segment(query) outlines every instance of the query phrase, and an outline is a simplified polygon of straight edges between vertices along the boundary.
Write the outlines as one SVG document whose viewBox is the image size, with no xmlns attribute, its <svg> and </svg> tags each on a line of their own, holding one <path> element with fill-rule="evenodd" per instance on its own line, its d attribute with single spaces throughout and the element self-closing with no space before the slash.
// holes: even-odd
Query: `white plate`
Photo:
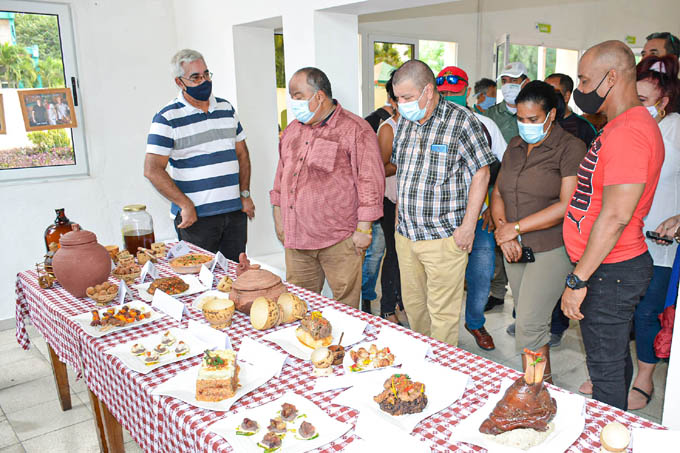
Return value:
<svg viewBox="0 0 680 453">
<path fill-rule="evenodd" d="M 582 433 L 585 425 L 585 418 L 584 413 L 585 397 L 567 392 L 549 390 L 552 397 L 557 401 L 557 412 L 552 422 L 555 424 L 555 429 L 544 442 L 528 450 L 524 450 L 499 444 L 478 430 L 480 426 L 492 411 L 507 389 L 515 381 L 508 379 L 502 379 L 499 393 L 491 395 L 484 406 L 463 420 L 456 426 L 451 428 L 452 434 L 450 439 L 451 443 L 462 442 L 477 445 L 486 449 L 490 453 L 531 453 L 562 452 L 568 449 Z"/>
<path fill-rule="evenodd" d="M 680 445 L 680 431 L 674 430 L 665 430 L 649 428 L 634 428 L 632 436 L 633 444 L 633 453 L 658 453 L 668 451 L 669 446 L 674 445 Z"/>
<path fill-rule="evenodd" d="M 384 369 L 401 365 L 402 362 L 399 353 L 393 349 L 393 345 L 386 344 L 382 342 L 375 341 L 373 342 L 367 342 L 356 345 L 350 350 L 346 351 L 343 361 L 343 368 L 346 374 L 347 373 L 353 374 Z M 393 364 L 385 367 L 374 368 L 372 363 L 367 367 L 361 370 L 356 371 L 352 371 L 351 367 L 354 363 L 351 357 L 351 351 L 357 351 L 362 347 L 368 350 L 373 343 L 380 350 L 386 347 L 390 347 L 390 352 L 395 356 Z"/>
<path fill-rule="evenodd" d="M 196 294 L 208 290 L 195 275 L 187 274 L 182 275 L 176 275 L 189 285 L 189 288 L 184 292 L 171 296 L 176 298 Z M 133 286 L 138 292 L 140 298 L 151 303 L 153 296 L 147 292 L 147 291 L 152 282 L 141 283 Z"/>
<path fill-rule="evenodd" d="M 160 343 L 165 332 L 152 335 L 135 340 L 107 349 L 104 353 L 112 355 L 118 358 L 129 368 L 142 374 L 146 374 L 160 367 L 202 354 L 205 349 L 209 349 L 208 345 L 192 336 L 186 329 L 172 328 L 169 330 L 176 340 L 174 344 L 169 347 L 169 353 L 159 356 L 159 363 L 152 365 L 146 365 L 143 360 L 143 356 L 134 355 L 130 351 L 133 345 L 138 343 L 144 345 L 149 352 Z M 173 352 L 179 341 L 184 341 L 190 348 L 188 353 L 179 357 Z"/>
<path fill-rule="evenodd" d="M 262 453 L 264 449 L 257 445 L 267 432 L 267 428 L 271 419 L 277 416 L 283 403 L 288 403 L 296 406 L 299 416 L 294 422 L 288 423 L 288 431 L 282 441 L 282 447 L 280 451 L 288 453 L 300 453 L 318 448 L 342 436 L 350 429 L 351 425 L 340 422 L 330 417 L 314 403 L 294 393 L 290 392 L 285 394 L 279 399 L 251 409 L 243 409 L 220 420 L 208 426 L 208 430 L 213 432 L 225 438 L 236 452 Z M 295 433 L 289 430 L 296 429 L 304 420 L 315 426 L 318 437 L 308 440 L 298 439 Z M 251 436 L 236 435 L 236 431 L 245 417 L 249 418 L 258 422 L 260 429 L 255 435 Z M 303 413 L 307 417 L 300 417 Z"/>
<path fill-rule="evenodd" d="M 153 322 L 164 316 L 153 309 L 147 304 L 140 301 L 134 301 L 124 304 L 106 307 L 98 310 L 100 315 L 107 310 L 112 308 L 116 311 L 124 305 L 128 305 L 130 309 L 134 308 L 139 309 L 142 311 L 151 312 L 151 316 L 141 321 L 136 322 L 119 327 L 114 327 L 108 330 L 102 331 L 100 327 L 91 326 L 92 316 L 91 312 L 87 312 L 68 318 L 79 324 L 87 334 L 93 337 L 101 337 L 116 332 L 136 327 Z"/>
<path fill-rule="evenodd" d="M 236 358 L 240 368 L 239 377 L 239 387 L 233 397 L 217 402 L 196 401 L 196 382 L 200 365 L 179 373 L 153 390 L 151 394 L 171 396 L 197 407 L 209 410 L 220 411 L 228 411 L 235 402 L 248 393 L 259 387 L 279 373 L 285 361 L 285 356 L 260 343 L 253 340 L 248 337 L 244 337 L 241 344 L 241 348 Z M 242 354 L 246 349 L 252 352 L 246 354 Z"/>
<path fill-rule="evenodd" d="M 411 366 L 397 370 L 389 368 L 363 374 L 360 379 L 356 379 L 352 388 L 342 393 L 334 399 L 334 403 L 352 407 L 360 411 L 360 417 L 357 423 L 357 436 L 367 439 L 386 435 L 383 431 L 387 430 L 411 433 L 419 422 L 444 409 L 452 404 L 463 395 L 469 379 L 467 375 L 432 363 L 423 361 L 419 366 Z M 425 384 L 425 391 L 428 401 L 422 413 L 393 416 L 381 410 L 378 404 L 372 398 L 383 391 L 383 384 L 394 373 L 399 374 L 406 374 L 413 380 Z"/>
<path fill-rule="evenodd" d="M 360 341 L 364 338 L 364 333 L 367 323 L 359 319 L 330 308 L 326 308 L 322 312 L 323 317 L 331 323 L 332 329 L 333 344 L 337 344 L 344 331 L 342 345 L 346 347 L 354 344 Z M 300 322 L 296 322 L 293 326 L 272 332 L 262 337 L 264 339 L 276 343 L 288 353 L 302 360 L 310 360 L 313 349 L 301 343 L 297 338 L 295 332 Z"/>
<path fill-rule="evenodd" d="M 196 297 L 192 304 L 192 307 L 201 310 L 202 308 L 203 302 L 205 298 L 210 296 L 215 297 L 222 299 L 229 300 L 229 294 L 218 290 L 209 290 L 199 295 L 201 296 Z"/>
</svg>

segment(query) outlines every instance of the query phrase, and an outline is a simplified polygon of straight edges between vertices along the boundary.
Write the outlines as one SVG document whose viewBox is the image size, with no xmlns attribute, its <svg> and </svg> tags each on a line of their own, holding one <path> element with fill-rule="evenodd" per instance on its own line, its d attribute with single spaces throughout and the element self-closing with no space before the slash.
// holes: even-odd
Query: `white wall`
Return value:
<svg viewBox="0 0 680 453">
<path fill-rule="evenodd" d="M 112 0 L 80 1 L 70 1 L 73 14 L 80 82 L 80 99 L 85 117 L 79 119 L 79 126 L 85 128 L 91 173 L 89 177 L 56 181 L 0 185 L 3 214 L 0 230 L 4 257 L 0 262 L 0 320 L 14 317 L 15 310 L 15 280 L 17 272 L 32 267 L 44 254 L 43 231 L 54 219 L 54 208 L 65 207 L 68 217 L 97 234 L 100 243 L 122 243 L 118 220 L 125 204 L 145 203 L 154 218 L 157 237 L 169 237 L 175 235 L 168 217 L 169 205 L 143 177 L 144 148 L 149 125 L 154 113 L 175 95 L 169 68 L 169 60 L 176 48 L 176 33 L 172 6 L 164 0 Z"/>
<path fill-rule="evenodd" d="M 610 39 L 623 40 L 627 34 L 638 37 L 636 47 L 642 47 L 648 34 L 655 31 L 670 31 L 677 35 L 680 30 L 680 0 L 648 0 L 643 3 L 636 0 L 518 0 L 511 2 L 503 0 L 463 0 L 459 2 L 359 16 L 359 28 L 363 40 L 370 33 L 377 33 L 440 41 L 454 41 L 458 43 L 458 65 L 467 72 L 471 80 L 477 80 L 482 77 L 493 77 L 493 49 L 495 40 L 505 33 L 510 33 L 511 43 L 583 50 L 602 41 Z M 548 34 L 539 33 L 535 28 L 535 22 L 552 24 L 552 32 Z M 364 114 L 370 108 L 364 100 Z"/>
</svg>

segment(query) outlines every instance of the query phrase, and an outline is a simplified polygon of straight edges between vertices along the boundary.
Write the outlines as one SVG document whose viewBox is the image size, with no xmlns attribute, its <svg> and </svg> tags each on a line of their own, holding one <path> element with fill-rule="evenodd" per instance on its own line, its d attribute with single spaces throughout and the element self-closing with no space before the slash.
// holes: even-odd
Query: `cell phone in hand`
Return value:
<svg viewBox="0 0 680 453">
<path fill-rule="evenodd" d="M 646 237 L 651 239 L 660 241 L 664 242 L 668 244 L 672 244 L 674 240 L 672 237 L 668 236 L 662 236 L 658 233 L 655 231 L 647 231 L 646 233 Z"/>
<path fill-rule="evenodd" d="M 535 262 L 535 258 L 533 250 L 529 247 L 522 246 L 522 253 L 520 259 L 516 262 L 521 263 L 531 263 Z"/>
</svg>

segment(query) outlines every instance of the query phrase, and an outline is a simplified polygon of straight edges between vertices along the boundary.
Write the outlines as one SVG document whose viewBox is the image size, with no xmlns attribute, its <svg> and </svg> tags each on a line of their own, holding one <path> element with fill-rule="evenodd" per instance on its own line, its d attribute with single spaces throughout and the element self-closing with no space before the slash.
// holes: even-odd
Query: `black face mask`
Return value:
<svg viewBox="0 0 680 453">
<path fill-rule="evenodd" d="M 595 89 L 588 93 L 584 93 L 576 88 L 573 93 L 574 100 L 577 106 L 586 114 L 593 114 L 597 113 L 611 90 L 613 86 L 608 90 L 604 97 L 602 97 L 597 94 L 597 90 L 608 75 L 609 71 L 607 72 Z"/>
</svg>

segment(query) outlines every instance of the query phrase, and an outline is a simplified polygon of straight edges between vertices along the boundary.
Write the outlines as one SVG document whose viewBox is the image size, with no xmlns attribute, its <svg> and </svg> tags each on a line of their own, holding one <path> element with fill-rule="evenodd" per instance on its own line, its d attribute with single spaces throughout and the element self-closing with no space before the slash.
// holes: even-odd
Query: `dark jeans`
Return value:
<svg viewBox="0 0 680 453">
<path fill-rule="evenodd" d="M 629 340 L 635 309 L 646 290 L 652 277 L 652 259 L 648 252 L 639 256 L 619 263 L 601 264 L 590 278 L 587 294 L 580 309 L 584 317 L 580 322 L 589 374 L 593 384 L 593 398 L 623 410 L 627 410 L 627 396 L 633 373 L 633 367 L 630 353 Z"/>
<path fill-rule="evenodd" d="M 561 300 L 559 298 L 553 311 L 551 325 L 551 334 L 556 334 L 561 336 L 569 327 L 569 319 L 564 314 L 561 308 Z"/>
<path fill-rule="evenodd" d="M 395 313 L 397 304 L 403 309 L 403 305 L 401 297 L 401 285 L 399 267 L 395 244 L 395 204 L 391 202 L 388 198 L 384 198 L 383 206 L 384 208 L 381 224 L 383 230 L 385 241 L 385 258 L 384 256 L 381 278 L 381 286 L 382 292 L 381 303 L 381 314 Z"/>
<path fill-rule="evenodd" d="M 245 252 L 247 237 L 247 215 L 240 210 L 227 213 L 203 217 L 199 217 L 196 222 L 187 228 L 178 229 L 177 225 L 181 224 L 181 216 L 179 212 L 174 221 L 175 226 L 179 239 L 193 244 L 214 253 L 221 251 L 224 256 L 230 260 L 237 261 L 240 253 Z"/>
<path fill-rule="evenodd" d="M 658 317 L 664 309 L 665 302 L 669 284 L 672 269 L 668 267 L 654 266 L 652 279 L 644 296 L 636 308 L 634 317 L 635 323 L 635 335 L 637 356 L 640 361 L 651 364 L 657 363 L 659 359 L 656 356 L 654 350 L 654 340 L 661 328 L 660 322 Z"/>
<path fill-rule="evenodd" d="M 472 250 L 468 257 L 468 261 L 465 278 L 467 285 L 467 293 L 465 311 L 465 322 L 468 328 L 472 330 L 479 329 L 485 325 L 484 307 L 488 301 L 492 277 L 493 278 L 495 266 L 495 249 L 496 245 L 493 233 L 482 228 L 483 220 L 480 218 L 477 222 Z"/>
</svg>

